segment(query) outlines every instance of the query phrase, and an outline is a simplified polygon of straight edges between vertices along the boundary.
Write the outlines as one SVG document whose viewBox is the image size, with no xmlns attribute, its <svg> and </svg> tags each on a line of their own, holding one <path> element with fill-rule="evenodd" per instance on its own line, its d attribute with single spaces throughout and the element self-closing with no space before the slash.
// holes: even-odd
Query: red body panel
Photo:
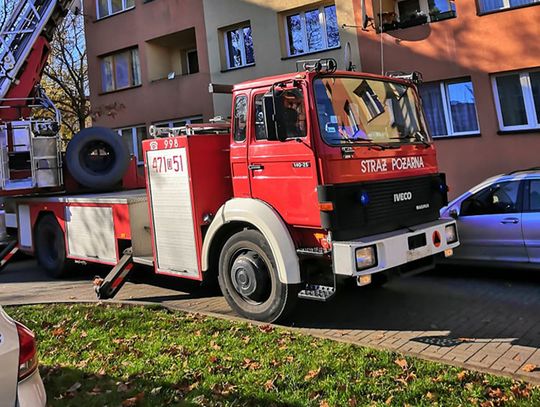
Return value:
<svg viewBox="0 0 540 407">
<path fill-rule="evenodd" d="M 112 208 L 114 229 L 114 236 L 116 240 L 122 239 L 131 240 L 131 230 L 129 214 L 129 208 L 127 204 L 111 204 L 89 203 L 44 202 L 37 199 L 31 199 L 33 200 L 20 202 L 28 205 L 30 209 L 30 219 L 33 231 L 35 230 L 36 224 L 40 216 L 45 213 L 52 213 L 55 217 L 64 233 L 66 245 L 66 253 L 69 253 L 68 241 L 66 233 L 66 208 L 73 207 L 108 207 Z M 35 248 L 33 247 L 29 250 L 23 247 L 21 250 L 30 254 L 34 254 Z M 116 247 L 116 260 L 120 260 L 120 253 L 118 253 L 118 247 Z M 95 260 L 96 263 L 112 265 L 113 263 L 104 262 Z M 74 257 L 68 255 L 67 257 L 74 260 L 87 260 Z"/>
<path fill-rule="evenodd" d="M 182 136 L 149 140 L 144 140 L 143 146 L 145 166 L 149 172 L 152 168 L 153 163 L 149 163 L 147 153 L 151 151 L 157 151 L 171 149 L 185 148 L 186 150 L 192 211 L 193 215 L 193 229 L 195 240 L 199 273 L 196 280 L 202 280 L 201 256 L 204 234 L 207 224 L 203 219 L 206 214 L 214 215 L 224 203 L 232 197 L 232 185 L 230 171 L 230 143 L 228 135 L 197 135 L 188 137 Z M 152 211 L 152 200 L 150 194 L 151 188 L 155 187 L 150 184 L 150 177 L 147 177 L 147 190 L 154 259 L 157 259 L 156 235 L 155 224 Z M 179 275 L 158 269 L 158 262 L 154 261 L 156 274 L 164 274 Z"/>
</svg>

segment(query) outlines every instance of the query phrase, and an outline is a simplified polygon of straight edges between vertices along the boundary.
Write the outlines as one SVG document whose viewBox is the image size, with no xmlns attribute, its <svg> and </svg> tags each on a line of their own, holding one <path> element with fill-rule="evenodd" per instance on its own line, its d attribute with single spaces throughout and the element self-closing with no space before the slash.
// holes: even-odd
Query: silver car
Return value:
<svg viewBox="0 0 540 407">
<path fill-rule="evenodd" d="M 46 405 L 46 393 L 38 369 L 38 363 L 36 343 L 34 335 L 28 328 L 10 318 L 0 306 L 0 407 L 38 407 Z"/>
<path fill-rule="evenodd" d="M 510 265 L 528 267 L 540 266 L 540 167 L 491 177 L 452 201 L 441 212 L 442 217 L 452 217 L 457 220 L 459 237 L 461 245 L 454 250 L 454 255 L 443 262 L 478 264 L 488 264 L 492 266 L 505 266 Z"/>
</svg>

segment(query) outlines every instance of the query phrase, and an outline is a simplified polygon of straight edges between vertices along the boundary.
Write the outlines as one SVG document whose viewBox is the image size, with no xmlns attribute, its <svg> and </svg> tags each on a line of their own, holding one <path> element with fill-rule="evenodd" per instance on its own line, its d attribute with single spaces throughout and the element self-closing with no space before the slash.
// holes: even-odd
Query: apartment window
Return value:
<svg viewBox="0 0 540 407">
<path fill-rule="evenodd" d="M 102 92 L 108 92 L 140 85 L 141 81 L 139 55 L 137 47 L 132 49 L 109 55 L 101 58 L 102 88 Z"/>
<path fill-rule="evenodd" d="M 519 7 L 537 3 L 540 3 L 540 0 L 478 0 L 479 9 L 481 13 L 483 13 L 501 10 Z"/>
<path fill-rule="evenodd" d="M 198 124 L 203 123 L 203 119 L 202 116 L 198 115 L 199 116 L 196 116 L 185 118 L 171 120 L 154 123 L 155 127 L 162 127 L 169 128 L 182 127 L 189 124 Z"/>
<path fill-rule="evenodd" d="M 106 17 L 135 7 L 135 0 L 96 0 L 97 14 L 98 19 Z"/>
<path fill-rule="evenodd" d="M 225 48 L 227 64 L 227 69 L 232 69 L 255 64 L 254 49 L 251 26 L 249 25 L 244 25 L 238 28 L 226 31 L 224 33 Z"/>
<path fill-rule="evenodd" d="M 400 0 L 395 3 L 395 8 L 391 11 L 384 12 L 378 15 L 380 19 L 380 24 L 383 31 L 387 31 L 396 29 L 409 27 L 456 17 L 456 8 L 453 0 Z"/>
<path fill-rule="evenodd" d="M 145 126 L 137 126 L 135 127 L 129 127 L 117 129 L 116 130 L 119 135 L 128 148 L 129 152 L 132 156 L 137 157 L 137 164 L 142 166 L 143 162 L 143 158 L 142 141 L 148 138 L 147 131 Z"/>
<path fill-rule="evenodd" d="M 540 129 L 540 71 L 530 71 L 494 76 L 493 81 L 494 91 L 498 116 L 499 124 L 501 130 L 517 130 Z"/>
<path fill-rule="evenodd" d="M 420 92 L 422 99 L 425 113 L 432 136 L 457 136 L 462 135 L 475 134 L 479 132 L 479 128 L 473 87 L 470 78 L 463 79 L 429 83 L 423 84 L 420 88 Z"/>
<path fill-rule="evenodd" d="M 288 55 L 291 56 L 325 50 L 335 48 L 340 46 L 340 40 L 339 29 L 335 5 L 330 5 L 304 11 L 286 16 L 285 21 L 286 34 L 287 38 Z"/>
</svg>

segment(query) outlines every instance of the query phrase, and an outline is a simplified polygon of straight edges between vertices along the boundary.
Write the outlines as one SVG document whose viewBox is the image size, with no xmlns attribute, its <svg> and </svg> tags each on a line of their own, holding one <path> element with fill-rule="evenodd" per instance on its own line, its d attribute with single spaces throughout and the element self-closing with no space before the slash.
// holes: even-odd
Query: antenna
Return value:
<svg viewBox="0 0 540 407">
<path fill-rule="evenodd" d="M 347 42 L 344 49 L 344 66 L 346 71 L 354 71 L 355 67 L 352 61 L 351 54 L 351 46 L 350 42 Z"/>
</svg>

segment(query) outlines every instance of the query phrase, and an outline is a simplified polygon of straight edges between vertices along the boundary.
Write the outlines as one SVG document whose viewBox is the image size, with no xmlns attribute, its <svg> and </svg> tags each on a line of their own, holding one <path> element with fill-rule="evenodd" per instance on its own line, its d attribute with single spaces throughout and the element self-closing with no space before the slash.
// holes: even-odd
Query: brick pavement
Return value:
<svg viewBox="0 0 540 407">
<path fill-rule="evenodd" d="M 540 385 L 540 369 L 530 372 L 522 370 L 526 364 L 540 365 L 540 273 L 505 270 L 482 270 L 452 269 L 442 272 L 438 271 L 393 281 L 381 289 L 349 289 L 329 304 L 301 301 L 287 326 L 315 336 L 366 346 L 391 350 L 418 357 L 526 380 Z M 90 282 L 94 272 L 81 273 L 66 281 L 49 281 L 32 261 L 22 261 L 11 265 L 0 273 L 0 305 L 11 304 L 68 301 L 95 301 Z M 127 283 L 118 296 L 117 300 L 146 303 L 153 302 L 181 310 L 231 318 L 236 317 L 222 297 L 201 297 L 193 294 L 193 284 L 165 278 Z"/>
</svg>

